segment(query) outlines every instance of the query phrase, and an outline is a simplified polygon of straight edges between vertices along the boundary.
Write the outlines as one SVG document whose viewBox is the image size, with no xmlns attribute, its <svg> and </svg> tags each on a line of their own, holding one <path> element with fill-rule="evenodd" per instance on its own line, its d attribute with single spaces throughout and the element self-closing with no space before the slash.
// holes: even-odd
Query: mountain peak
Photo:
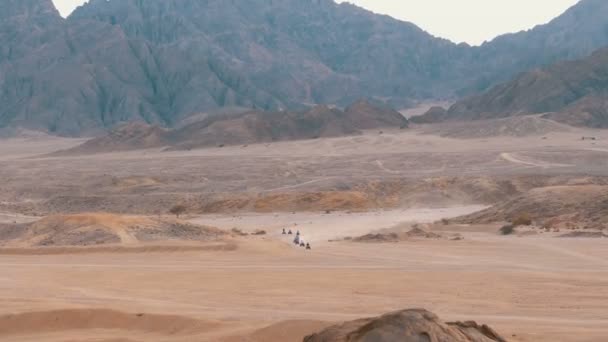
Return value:
<svg viewBox="0 0 608 342">
<path fill-rule="evenodd" d="M 45 17 L 55 17 L 60 18 L 60 15 L 52 0 L 3 0 L 0 4 L 0 20 L 15 17 L 24 17 L 28 18 L 44 16 Z"/>
</svg>

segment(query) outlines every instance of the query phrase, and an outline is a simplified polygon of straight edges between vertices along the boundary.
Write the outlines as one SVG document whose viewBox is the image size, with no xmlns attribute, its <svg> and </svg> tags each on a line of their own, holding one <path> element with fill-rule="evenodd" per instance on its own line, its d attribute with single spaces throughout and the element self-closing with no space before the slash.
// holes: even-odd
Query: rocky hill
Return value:
<svg viewBox="0 0 608 342">
<path fill-rule="evenodd" d="M 557 228 L 608 229 L 608 185 L 572 185 L 570 186 L 553 186 L 538 188 L 516 197 L 501 202 L 483 211 L 466 216 L 456 220 L 457 222 L 473 224 L 479 224 L 513 222 L 523 216 L 530 218 L 535 224 L 545 227 Z"/>
<path fill-rule="evenodd" d="M 454 104 L 448 111 L 442 112 L 436 109 L 415 120 L 419 122 L 426 122 L 448 120 L 469 120 L 499 118 L 538 113 L 547 113 L 544 117 L 556 120 L 567 124 L 603 128 L 608 128 L 608 49 L 600 49 L 587 58 L 571 61 L 561 62 L 545 68 L 537 69 L 521 74 L 511 81 L 495 86 L 487 92 L 467 98 Z"/>
<path fill-rule="evenodd" d="M 433 341 L 471 342 L 505 342 L 506 340 L 498 335 L 494 330 L 485 325 L 479 325 L 474 322 L 468 322 L 442 323 L 434 313 L 421 309 L 413 309 L 400 311 L 373 318 L 358 320 L 330 327 L 319 333 L 305 337 L 303 342 L 364 342 L 368 341 L 383 342 L 399 341 L 406 342 Z"/>
<path fill-rule="evenodd" d="M 133 123 L 121 126 L 105 135 L 90 140 L 81 145 L 67 151 L 58 152 L 62 154 L 81 154 L 165 147 L 172 149 L 184 150 L 204 147 L 247 144 L 282 141 L 314 139 L 322 137 L 334 137 L 359 134 L 364 130 L 370 129 L 391 128 L 399 129 L 408 127 L 408 120 L 399 113 L 385 106 L 379 106 L 366 101 L 359 101 L 343 110 L 321 105 L 305 111 L 250 111 L 243 113 L 217 115 L 171 130 L 166 130 L 156 126 L 139 123 Z"/>
<path fill-rule="evenodd" d="M 0 247 L 52 247 L 118 245 L 136 245 L 144 243 L 175 241 L 193 241 L 197 242 L 216 241 L 228 234 L 215 228 L 190 224 L 171 219 L 165 219 L 135 216 L 125 216 L 103 213 L 85 213 L 70 215 L 54 215 L 43 218 L 33 223 L 25 224 L 0 225 Z"/>
<path fill-rule="evenodd" d="M 190 116 L 227 107 L 255 108 L 266 111 L 299 110 L 312 104 L 346 105 L 358 98 L 369 96 L 403 108 L 412 100 L 453 96 L 483 89 L 518 72 L 565 58 L 580 57 L 608 43 L 608 35 L 603 20 L 608 14 L 608 3 L 600 0 L 584 0 L 554 21 L 527 32 L 504 36 L 478 47 L 459 45 L 432 36 L 410 23 L 375 14 L 347 3 L 338 4 L 331 0 L 245 0 L 241 1 L 155 0 L 89 1 L 66 19 L 61 18 L 50 0 L 5 0 L 0 5 L 0 126 L 19 127 L 66 135 L 79 135 L 101 132 L 124 122 L 138 121 L 170 127 Z"/>
<path fill-rule="evenodd" d="M 115 129 L 111 130 L 105 135 L 90 140 L 70 150 L 70 153 L 79 154 L 96 153 L 114 151 L 123 151 L 154 148 L 170 145 L 168 131 L 158 126 L 145 124 L 140 122 L 134 122 L 119 126 Z"/>
</svg>

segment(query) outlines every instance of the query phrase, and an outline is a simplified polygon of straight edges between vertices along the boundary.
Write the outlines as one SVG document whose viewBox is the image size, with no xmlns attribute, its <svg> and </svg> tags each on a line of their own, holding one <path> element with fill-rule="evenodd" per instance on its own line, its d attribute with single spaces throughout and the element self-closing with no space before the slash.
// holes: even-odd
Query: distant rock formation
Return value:
<svg viewBox="0 0 608 342">
<path fill-rule="evenodd" d="M 392 313 L 375 318 L 362 319 L 330 327 L 319 333 L 305 337 L 303 342 L 366 342 L 370 341 L 379 342 L 437 342 L 441 341 L 458 342 L 507 342 L 504 338 L 500 337 L 496 332 L 486 325 L 479 325 L 473 322 L 442 323 L 436 315 L 423 309 L 412 309 Z"/>
<path fill-rule="evenodd" d="M 469 120 L 490 119 L 531 114 L 545 114 L 543 117 L 571 125 L 601 128 L 608 128 L 608 49 L 602 49 L 583 59 L 558 63 L 543 69 L 537 69 L 520 75 L 511 81 L 494 87 L 487 92 L 464 99 L 451 106 L 448 111 L 444 113 L 437 109 L 432 109 L 421 117 L 414 119 L 413 122 L 436 122 L 448 120 Z"/>
<path fill-rule="evenodd" d="M 409 124 L 408 120 L 400 113 L 391 108 L 381 104 L 375 104 L 369 101 L 361 100 L 354 103 L 345 109 L 345 114 L 355 127 L 360 130 L 373 129 L 385 127 L 392 127 L 407 128 Z"/>
<path fill-rule="evenodd" d="M 170 144 L 168 131 L 158 126 L 150 125 L 140 122 L 132 122 L 120 126 L 106 134 L 100 137 L 92 139 L 74 148 L 69 150 L 69 153 L 74 154 L 100 153 L 105 152 L 135 150 L 138 149 L 159 148 Z M 64 154 L 64 152 L 60 152 L 57 154 Z"/>
<path fill-rule="evenodd" d="M 362 129 L 395 128 L 404 128 L 408 126 L 408 120 L 399 113 L 384 106 L 378 106 L 365 101 L 359 101 L 344 111 L 326 106 L 316 106 L 308 110 L 299 112 L 275 112 L 253 111 L 231 115 L 215 115 L 174 130 L 165 130 L 159 127 L 138 123 L 133 123 L 122 126 L 105 135 L 88 141 L 70 150 L 60 152 L 60 154 L 77 154 L 106 152 L 165 147 L 176 150 L 184 150 L 204 147 L 237 145 L 280 141 L 314 139 L 324 137 L 335 137 L 360 134 Z"/>
<path fill-rule="evenodd" d="M 448 111 L 444 108 L 439 106 L 435 106 L 430 108 L 427 112 L 422 115 L 418 116 L 411 117 L 410 120 L 412 123 L 421 124 L 435 123 L 443 121 L 447 119 Z"/>
</svg>

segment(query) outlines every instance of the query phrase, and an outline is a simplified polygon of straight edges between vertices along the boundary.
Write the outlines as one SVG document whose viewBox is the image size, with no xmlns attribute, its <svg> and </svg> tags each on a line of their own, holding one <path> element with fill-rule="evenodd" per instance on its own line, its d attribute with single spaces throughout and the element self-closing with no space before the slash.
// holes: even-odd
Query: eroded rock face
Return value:
<svg viewBox="0 0 608 342">
<path fill-rule="evenodd" d="M 363 319 L 350 322 L 328 328 L 322 332 L 305 337 L 304 342 L 422 342 L 507 342 L 489 327 L 485 325 L 479 325 L 474 322 L 442 323 L 435 314 L 423 309 L 409 309 L 388 314 L 375 318 Z"/>
</svg>

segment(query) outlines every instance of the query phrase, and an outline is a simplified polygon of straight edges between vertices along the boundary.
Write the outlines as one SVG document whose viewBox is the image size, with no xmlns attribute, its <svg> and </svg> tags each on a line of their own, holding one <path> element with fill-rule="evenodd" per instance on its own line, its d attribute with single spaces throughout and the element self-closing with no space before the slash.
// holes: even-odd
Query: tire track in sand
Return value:
<svg viewBox="0 0 608 342">
<path fill-rule="evenodd" d="M 505 153 L 500 153 L 500 157 L 505 160 L 513 163 L 525 165 L 535 167 L 547 168 L 554 167 L 572 167 L 575 165 L 569 164 L 550 163 L 538 161 L 528 161 L 520 159 L 515 153 Z"/>
</svg>

